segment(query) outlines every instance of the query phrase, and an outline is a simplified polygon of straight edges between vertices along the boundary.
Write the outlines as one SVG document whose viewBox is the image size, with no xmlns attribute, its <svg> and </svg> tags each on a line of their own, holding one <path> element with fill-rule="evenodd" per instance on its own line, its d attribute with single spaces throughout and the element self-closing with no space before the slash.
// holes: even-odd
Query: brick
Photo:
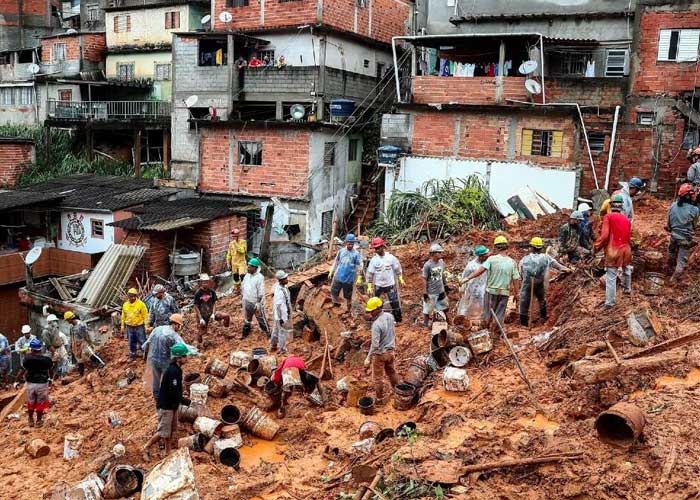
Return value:
<svg viewBox="0 0 700 500">
<path fill-rule="evenodd" d="M 31 164 L 34 160 L 34 145 L 30 143 L 25 143 L 21 142 L 15 143 L 4 141 L 0 143 L 0 187 L 15 187 L 18 179 L 23 173 L 25 168 Z"/>
</svg>

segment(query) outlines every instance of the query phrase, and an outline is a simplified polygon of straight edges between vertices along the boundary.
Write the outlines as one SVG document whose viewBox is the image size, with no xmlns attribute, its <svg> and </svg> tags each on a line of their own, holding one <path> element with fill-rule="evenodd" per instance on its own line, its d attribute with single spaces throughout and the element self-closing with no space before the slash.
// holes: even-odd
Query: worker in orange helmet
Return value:
<svg viewBox="0 0 700 500">
<path fill-rule="evenodd" d="M 672 234 L 669 245 L 668 265 L 673 271 L 671 281 L 676 281 L 682 276 L 687 266 L 690 249 L 697 244 L 693 237 L 700 220 L 700 209 L 692 203 L 694 192 L 692 184 L 685 183 L 680 186 L 678 193 L 678 198 L 670 207 L 668 211 L 666 230 Z"/>
<path fill-rule="evenodd" d="M 379 297 L 386 295 L 390 303 L 395 321 L 399 324 L 402 320 L 402 314 L 397 285 L 397 281 L 401 286 L 405 286 L 405 282 L 403 277 L 401 264 L 397 258 L 386 250 L 386 245 L 384 240 L 380 237 L 374 237 L 371 242 L 371 246 L 374 250 L 375 254 L 369 262 L 366 273 L 367 291 L 370 296 Z"/>
</svg>

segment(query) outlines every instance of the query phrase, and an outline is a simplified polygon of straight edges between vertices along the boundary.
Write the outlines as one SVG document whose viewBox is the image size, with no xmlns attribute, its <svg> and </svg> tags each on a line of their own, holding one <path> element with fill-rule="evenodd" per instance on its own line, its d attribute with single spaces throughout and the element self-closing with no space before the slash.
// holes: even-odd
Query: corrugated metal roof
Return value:
<svg viewBox="0 0 700 500">
<path fill-rule="evenodd" d="M 161 231 L 166 231 L 197 224 L 204 222 L 207 222 L 207 219 L 202 218 L 188 217 L 181 218 L 169 221 L 159 222 L 142 226 L 140 229 L 142 230 Z"/>
<path fill-rule="evenodd" d="M 123 288 L 138 263 L 145 253 L 146 248 L 141 246 L 135 246 L 115 244 L 109 247 L 100 260 L 80 291 L 76 299 L 76 303 L 85 304 L 97 308 L 110 304 L 118 295 Z"/>
</svg>

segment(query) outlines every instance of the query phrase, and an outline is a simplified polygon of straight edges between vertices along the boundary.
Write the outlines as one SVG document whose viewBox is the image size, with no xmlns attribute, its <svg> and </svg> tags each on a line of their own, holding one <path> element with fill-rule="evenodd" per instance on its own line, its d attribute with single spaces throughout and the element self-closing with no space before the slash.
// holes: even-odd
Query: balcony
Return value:
<svg viewBox="0 0 700 500">
<path fill-rule="evenodd" d="M 50 99 L 48 103 L 48 115 L 50 119 L 73 121 L 165 121 L 169 122 L 171 114 L 171 102 L 151 100 L 145 101 L 61 101 Z"/>
</svg>

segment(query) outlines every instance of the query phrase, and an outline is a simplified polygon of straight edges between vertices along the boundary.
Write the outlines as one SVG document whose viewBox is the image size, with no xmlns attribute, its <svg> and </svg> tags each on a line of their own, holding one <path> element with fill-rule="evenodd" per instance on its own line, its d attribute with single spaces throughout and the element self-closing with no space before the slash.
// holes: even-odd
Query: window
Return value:
<svg viewBox="0 0 700 500">
<path fill-rule="evenodd" d="M 364 59 L 363 62 L 364 69 L 365 68 L 369 68 L 370 66 L 370 61 L 368 59 Z"/>
<path fill-rule="evenodd" d="M 180 27 L 180 11 L 171 11 L 169 12 L 165 12 L 165 29 L 176 29 Z"/>
<path fill-rule="evenodd" d="M 59 89 L 57 93 L 58 95 L 58 100 L 61 101 L 71 101 L 72 99 L 72 90 L 70 89 Z"/>
<path fill-rule="evenodd" d="M 605 77 L 622 77 L 628 75 L 629 71 L 629 51 L 626 49 L 611 49 L 607 51 Z"/>
<path fill-rule="evenodd" d="M 7 65 L 11 64 L 12 57 L 12 53 L 3 53 L 1 54 L 0 55 L 0 65 Z"/>
<path fill-rule="evenodd" d="M 662 61 L 671 61 L 680 62 L 697 60 L 698 48 L 700 40 L 700 29 L 668 29 L 659 31 L 659 39 L 657 60 Z"/>
<path fill-rule="evenodd" d="M 559 131 L 528 129 L 523 129 L 522 134 L 522 155 L 529 156 L 537 156 L 558 157 L 562 157 L 563 136 L 563 132 Z"/>
<path fill-rule="evenodd" d="M 33 104 L 33 87 L 20 87 L 15 90 L 17 95 L 16 104 L 21 105 L 29 105 Z"/>
<path fill-rule="evenodd" d="M 328 167 L 335 165 L 335 156 L 336 142 L 325 142 L 324 145 L 324 166 Z"/>
<path fill-rule="evenodd" d="M 359 139 L 350 139 L 348 149 L 348 161 L 353 162 L 358 160 Z"/>
<path fill-rule="evenodd" d="M 228 45 L 226 39 L 199 39 L 199 47 L 198 66 L 212 66 L 227 65 L 227 53 Z"/>
<path fill-rule="evenodd" d="M 333 209 L 328 211 L 322 212 L 321 221 L 321 233 L 322 237 L 329 237 L 332 231 L 333 215 Z"/>
<path fill-rule="evenodd" d="M 118 15 L 114 17 L 114 22 L 113 31 L 116 33 L 131 32 L 131 20 L 130 15 Z"/>
<path fill-rule="evenodd" d="M 155 64 L 155 80 L 171 80 L 171 64 Z"/>
<path fill-rule="evenodd" d="M 259 56 L 259 58 L 264 61 L 267 56 L 268 60 L 274 62 L 275 60 L 275 51 L 273 50 L 262 50 L 258 52 Z"/>
<path fill-rule="evenodd" d="M 227 7 L 234 8 L 241 7 L 245 7 L 249 5 L 249 0 L 227 0 L 226 5 Z"/>
<path fill-rule="evenodd" d="M 133 80 L 134 76 L 134 63 L 117 63 L 117 76 L 119 80 L 128 81 Z"/>
<path fill-rule="evenodd" d="M 100 238 L 100 239 L 104 238 L 104 221 L 100 219 L 90 219 L 91 225 L 91 236 L 94 238 Z"/>
<path fill-rule="evenodd" d="M 382 63 L 377 63 L 376 66 L 376 77 L 379 81 L 383 78 L 385 71 L 385 65 Z"/>
<path fill-rule="evenodd" d="M 591 152 L 598 153 L 603 152 L 605 148 L 605 144 L 606 134 L 601 133 L 592 132 L 588 134 L 588 140 Z"/>
<path fill-rule="evenodd" d="M 584 76 L 586 74 L 587 64 L 592 57 L 591 53 L 566 53 L 561 55 L 560 70 L 561 75 Z"/>
<path fill-rule="evenodd" d="M 644 126 L 653 126 L 655 121 L 655 112 L 637 112 L 637 124 Z"/>
<path fill-rule="evenodd" d="M 239 144 L 239 164 L 244 165 L 262 165 L 262 142 L 257 142 L 241 141 Z"/>
<path fill-rule="evenodd" d="M 65 60 L 66 54 L 66 43 L 55 43 L 52 47 L 52 61 L 56 63 L 57 62 L 61 62 Z"/>
<path fill-rule="evenodd" d="M 90 22 L 98 21 L 99 19 L 99 5 L 97 4 L 91 4 L 87 5 L 87 20 Z"/>
<path fill-rule="evenodd" d="M 33 63 L 34 61 L 34 51 L 30 49 L 31 50 L 22 50 L 17 52 L 18 58 L 17 63 L 20 64 Z"/>
</svg>

